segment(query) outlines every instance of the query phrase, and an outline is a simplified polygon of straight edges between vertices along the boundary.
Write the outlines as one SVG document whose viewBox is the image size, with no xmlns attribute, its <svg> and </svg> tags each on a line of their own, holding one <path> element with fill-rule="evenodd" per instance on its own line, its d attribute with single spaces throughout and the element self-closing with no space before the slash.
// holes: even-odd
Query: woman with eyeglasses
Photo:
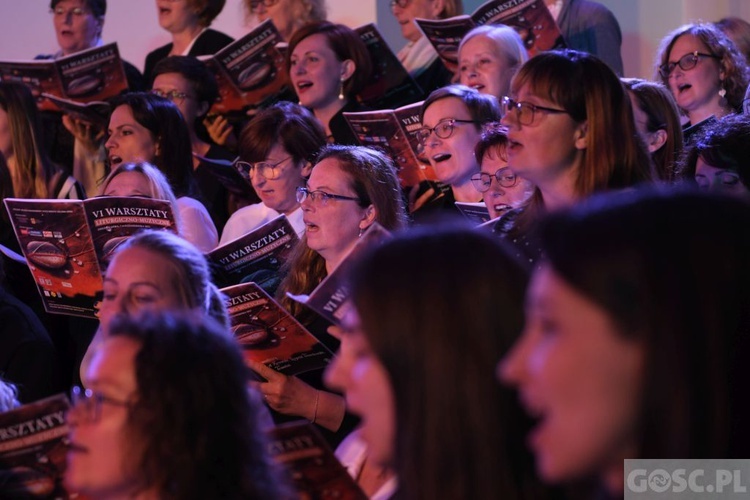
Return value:
<svg viewBox="0 0 750 500">
<path fill-rule="evenodd" d="M 78 117 L 48 111 L 42 113 L 45 141 L 53 161 L 67 169 L 83 186 L 87 193 L 97 192 L 98 184 L 106 174 L 106 167 L 103 158 L 103 147 L 104 129 L 98 124 L 83 120 Z M 102 45 L 102 33 L 107 7 L 107 0 L 50 0 L 50 10 L 60 51 L 53 54 L 39 55 L 34 59 L 56 59 L 67 56 Z M 129 62 L 122 60 L 129 91 L 141 91 L 145 89 L 143 74 Z"/>
<path fill-rule="evenodd" d="M 739 114 L 725 117 L 706 127 L 695 138 L 694 143 L 684 158 L 680 174 L 682 178 L 688 179 L 692 176 L 699 189 L 723 195 L 729 195 L 750 201 L 750 165 L 747 160 L 750 156 L 750 116 Z"/>
<path fill-rule="evenodd" d="M 153 69 L 160 60 L 173 55 L 180 55 L 196 57 L 204 55 L 212 55 L 233 41 L 228 35 L 209 28 L 212 22 L 221 12 L 225 4 L 225 0 L 155 0 L 159 25 L 171 34 L 171 42 L 150 52 L 146 57 L 144 67 L 144 75 L 148 83 L 153 80 Z"/>
<path fill-rule="evenodd" d="M 130 93 L 119 97 L 112 102 L 112 110 L 108 130 L 109 137 L 105 144 L 110 165 L 115 168 L 122 163 L 148 162 L 158 167 L 168 180 L 177 199 L 177 210 L 182 221 L 182 236 L 205 253 L 215 248 L 218 242 L 218 233 L 206 207 L 200 200 L 200 194 L 193 173 L 193 163 L 187 126 L 176 105 L 169 100 L 150 93 Z"/>
<path fill-rule="evenodd" d="M 416 199 L 410 194 L 410 209 L 417 223 L 436 210 L 456 211 L 454 202 L 479 202 L 481 198 L 472 184 L 471 177 L 480 171 L 479 160 L 475 155 L 474 148 L 481 138 L 482 125 L 500 120 L 500 109 L 495 98 L 462 85 L 451 85 L 432 92 L 424 102 L 421 109 L 421 119 L 422 127 L 418 132 L 418 138 L 424 150 L 423 156 L 428 160 L 435 172 L 440 185 L 429 187 Z"/>
<path fill-rule="evenodd" d="M 518 246 L 520 255 L 532 260 L 538 258 L 538 246 L 529 241 L 531 231 L 544 212 L 557 210 L 571 205 L 597 191 L 627 188 L 651 179 L 650 159 L 636 131 L 630 100 L 617 76 L 604 62 L 589 54 L 571 50 L 545 52 L 532 58 L 523 65 L 512 81 L 510 95 L 503 98 L 504 115 L 501 123 L 508 127 L 508 161 L 513 173 L 533 183 L 535 188 L 530 200 L 521 209 L 512 211 L 500 218 L 494 228 L 497 233 L 508 237 Z"/>
<path fill-rule="evenodd" d="M 271 20 L 280 33 L 284 41 L 288 42 L 296 30 L 307 23 L 326 20 L 327 16 L 326 0 L 242 0 L 249 18 L 254 18 L 259 23 L 271 18 Z"/>
<path fill-rule="evenodd" d="M 480 161 L 480 173 L 472 175 L 471 180 L 475 189 L 481 193 L 491 219 L 495 219 L 511 209 L 521 206 L 533 192 L 533 184 L 515 174 L 508 165 L 507 153 L 508 143 L 507 128 L 498 124 L 490 124 L 484 131 L 475 147 L 475 155 Z"/>
<path fill-rule="evenodd" d="M 686 145 L 690 143 L 692 138 L 701 128 L 715 119 L 741 110 L 743 94 L 748 84 L 749 71 L 745 59 L 728 37 L 711 23 L 683 25 L 670 33 L 662 40 L 658 52 L 657 67 L 659 79 L 672 93 L 678 106 L 688 119 L 684 133 Z"/>
<path fill-rule="evenodd" d="M 302 207 L 305 235 L 297 246 L 288 264 L 288 271 L 277 292 L 278 301 L 334 352 L 339 342 L 327 332 L 329 323 L 304 306 L 289 298 L 286 294 L 309 294 L 335 269 L 364 232 L 376 221 L 391 232 L 404 226 L 406 217 L 395 168 L 391 160 L 380 152 L 364 147 L 328 145 L 319 154 L 305 187 L 298 188 L 298 200 Z M 344 423 L 345 403 L 340 395 L 322 390 L 321 372 L 312 372 L 304 381 L 299 378 L 285 376 L 259 364 L 250 365 L 269 381 L 259 386 L 271 408 L 286 416 L 307 418 L 326 430 L 326 436 L 333 445 L 339 442 L 351 428 L 351 422 Z"/>
<path fill-rule="evenodd" d="M 217 228 L 223 228 L 235 204 L 241 203 L 245 204 L 257 202 L 256 198 L 247 200 L 231 199 L 227 190 L 215 176 L 207 170 L 205 163 L 211 160 L 233 161 L 237 156 L 211 141 L 203 125 L 203 121 L 212 105 L 220 95 L 214 74 L 198 59 L 186 56 L 170 56 L 157 63 L 153 70 L 152 93 L 171 100 L 181 112 L 188 129 L 193 157 L 193 172 L 202 196 Z"/>
<path fill-rule="evenodd" d="M 408 42 L 398 53 L 398 58 L 406 69 L 421 87 L 425 95 L 450 83 L 453 77 L 452 70 L 446 67 L 431 44 L 414 22 L 414 18 L 419 18 L 431 20 L 447 18 L 463 14 L 463 5 L 462 0 L 389 0 L 391 12 L 399 24 L 403 38 Z"/>
<path fill-rule="evenodd" d="M 269 455 L 262 407 L 254 392 L 247 387 L 248 374 L 239 346 L 226 332 L 226 328 L 199 314 L 162 312 L 132 316 L 122 316 L 113 321 L 107 338 L 93 357 L 86 373 L 87 389 L 74 388 L 67 420 L 70 427 L 65 484 L 68 490 L 94 500 L 139 499 L 264 499 L 291 498 L 291 490 L 284 475 Z"/>
<path fill-rule="evenodd" d="M 297 198 L 297 188 L 305 185 L 317 153 L 326 143 L 326 137 L 320 124 L 310 112 L 301 106 L 287 102 L 281 102 L 258 113 L 242 131 L 239 144 L 241 160 L 234 165 L 253 187 L 261 202 L 241 208 L 230 217 L 223 229 L 220 244 L 225 244 L 284 214 L 301 238 L 304 233 L 303 213 Z"/>
</svg>

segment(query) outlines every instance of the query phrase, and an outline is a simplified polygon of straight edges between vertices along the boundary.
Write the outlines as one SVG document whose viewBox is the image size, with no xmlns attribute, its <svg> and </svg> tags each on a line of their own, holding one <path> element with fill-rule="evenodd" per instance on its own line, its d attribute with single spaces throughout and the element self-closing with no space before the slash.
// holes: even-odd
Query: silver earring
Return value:
<svg viewBox="0 0 750 500">
<path fill-rule="evenodd" d="M 359 229 L 359 232 L 358 237 L 361 238 L 364 232 L 364 230 L 361 226 Z"/>
<path fill-rule="evenodd" d="M 343 86 L 344 88 L 344 79 L 342 78 L 340 82 L 340 91 L 338 97 L 339 100 L 344 100 L 345 98 L 344 91 Z"/>
<path fill-rule="evenodd" d="M 722 86 L 719 91 L 718 93 L 720 97 L 719 105 L 722 107 L 728 107 L 728 101 L 726 97 L 727 92 L 723 85 L 722 81 Z"/>
</svg>

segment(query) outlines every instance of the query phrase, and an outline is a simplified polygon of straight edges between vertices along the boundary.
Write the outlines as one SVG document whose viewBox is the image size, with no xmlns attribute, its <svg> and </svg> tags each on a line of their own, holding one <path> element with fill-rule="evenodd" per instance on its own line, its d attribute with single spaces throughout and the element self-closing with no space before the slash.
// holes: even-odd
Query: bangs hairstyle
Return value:
<svg viewBox="0 0 750 500">
<path fill-rule="evenodd" d="M 372 70 L 372 64 L 368 49 L 357 33 L 350 28 L 342 24 L 336 24 L 326 21 L 316 21 L 301 26 L 294 34 L 291 39 L 287 50 L 286 65 L 287 72 L 291 71 L 291 57 L 297 45 L 303 40 L 315 34 L 320 34 L 324 36 L 328 46 L 334 53 L 339 61 L 352 60 L 355 66 L 355 70 L 351 77 L 343 83 L 343 89 L 348 99 L 353 99 L 360 92 L 369 81 Z M 338 79 L 338 75 L 330 75 L 334 77 Z"/>
<path fill-rule="evenodd" d="M 214 19 L 220 14 L 223 9 L 225 4 L 225 0 L 188 0 L 188 4 L 198 16 L 198 22 L 200 26 L 205 27 L 210 26 Z"/>
<path fill-rule="evenodd" d="M 694 178 L 697 162 L 700 157 L 710 167 L 729 170 L 738 174 L 742 183 L 750 190 L 750 164 L 748 160 L 750 156 L 750 116 L 744 115 L 729 115 L 718 120 L 699 134 L 693 145 L 686 154 L 679 175 L 684 179 L 690 180 Z"/>
<path fill-rule="evenodd" d="M 500 158 L 507 162 L 507 147 L 509 143 L 508 135 L 508 128 L 496 122 L 488 125 L 484 128 L 479 141 L 476 145 L 474 150 L 477 161 L 481 166 L 484 156 L 491 152 L 495 154 Z"/>
<path fill-rule="evenodd" d="M 541 53 L 530 59 L 520 69 L 511 83 L 511 92 L 515 97 L 522 87 L 528 87 L 529 92 L 549 101 L 563 109 L 578 123 L 587 122 L 587 146 L 583 151 L 583 159 L 575 184 L 578 196 L 582 197 L 601 190 L 629 187 L 651 179 L 651 160 L 636 130 L 630 99 L 618 77 L 604 62 L 592 55 L 574 50 L 555 50 Z"/>
<path fill-rule="evenodd" d="M 219 96 L 219 91 L 215 76 L 202 61 L 194 57 L 186 56 L 170 56 L 163 59 L 156 64 L 152 73 L 152 79 L 151 84 L 153 87 L 153 81 L 158 75 L 172 73 L 179 74 L 188 82 L 197 101 L 211 105 L 216 101 Z"/>
<path fill-rule="evenodd" d="M 509 64 L 509 71 L 515 71 L 515 69 L 529 59 L 528 52 L 519 34 L 511 27 L 504 25 L 482 25 L 474 28 L 466 34 L 459 44 L 459 54 L 466 43 L 473 38 L 479 36 L 485 36 L 494 42 L 494 45 L 498 52 L 505 57 Z"/>
<path fill-rule="evenodd" d="M 83 0 L 84 5 L 91 13 L 95 17 L 100 18 L 106 16 L 107 4 L 107 0 Z M 50 5 L 50 9 L 54 9 L 62 0 L 51 0 Z"/>
<path fill-rule="evenodd" d="M 727 93 L 725 97 L 731 107 L 736 111 L 741 110 L 743 98 L 748 85 L 749 73 L 747 62 L 735 45 L 725 34 L 712 24 L 708 23 L 684 25 L 669 33 L 661 42 L 657 52 L 658 56 L 655 66 L 655 79 L 662 82 L 669 89 L 668 78 L 664 78 L 659 71 L 659 67 L 668 63 L 672 49 L 678 38 L 685 35 L 693 36 L 705 46 L 709 54 L 716 56 L 725 75 L 722 84 Z M 677 53 L 671 58 L 676 61 Z"/>
<path fill-rule="evenodd" d="M 473 124 L 477 130 L 481 130 L 482 124 L 501 120 L 501 111 L 498 103 L 495 97 L 480 93 L 476 90 L 467 86 L 459 84 L 453 84 L 435 90 L 429 94 L 423 103 L 420 112 L 420 121 L 424 122 L 424 113 L 433 103 L 441 99 L 452 97 L 457 98 L 462 101 L 469 112 L 472 120 L 479 123 Z"/>
<path fill-rule="evenodd" d="M 651 133 L 664 129 L 667 137 L 666 141 L 660 149 L 651 153 L 655 170 L 660 180 L 669 181 L 675 180 L 676 174 L 676 163 L 683 151 L 683 135 L 679 109 L 671 92 L 660 83 L 634 78 L 620 78 L 623 83 L 633 96 L 638 104 L 639 109 L 645 113 L 647 117 L 646 130 Z"/>
<path fill-rule="evenodd" d="M 176 197 L 189 196 L 200 200 L 198 188 L 193 176 L 193 164 L 192 149 L 187 125 L 176 105 L 168 99 L 144 92 L 134 92 L 120 95 L 112 100 L 111 107 L 113 111 L 120 106 L 129 106 L 135 120 L 149 131 L 154 141 L 158 146 L 159 153 L 153 159 L 146 159 L 157 166 L 168 179 Z"/>
<path fill-rule="evenodd" d="M 319 121 L 304 107 L 288 102 L 280 102 L 256 114 L 248 124 L 242 130 L 239 141 L 239 155 L 242 160 L 250 162 L 265 161 L 271 149 L 277 144 L 281 145 L 292 157 L 294 163 L 298 165 L 307 163 L 315 164 L 318 151 L 327 144 L 325 133 Z"/>
</svg>

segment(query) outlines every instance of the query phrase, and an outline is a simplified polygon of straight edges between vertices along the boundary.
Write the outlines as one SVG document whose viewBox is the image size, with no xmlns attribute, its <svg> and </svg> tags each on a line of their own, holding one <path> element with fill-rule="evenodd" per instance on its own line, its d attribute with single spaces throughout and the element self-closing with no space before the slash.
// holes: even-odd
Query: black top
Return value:
<svg viewBox="0 0 750 500">
<path fill-rule="evenodd" d="M 235 40 L 231 37 L 218 31 L 209 28 L 200 34 L 197 38 L 189 51 L 188 55 L 194 57 L 206 55 L 212 55 Z M 150 84 L 153 78 L 152 73 L 157 63 L 163 59 L 169 56 L 173 46 L 172 42 L 167 44 L 152 51 L 146 56 L 144 67 L 144 75 L 146 82 Z"/>
<path fill-rule="evenodd" d="M 359 145 L 359 141 L 346 120 L 343 115 L 344 112 L 358 112 L 369 111 L 370 109 L 355 100 L 350 100 L 347 104 L 333 116 L 329 122 L 329 127 L 334 143 L 344 145 L 351 145 L 355 146 Z"/>
<path fill-rule="evenodd" d="M 201 161 L 195 169 L 194 174 L 195 179 L 207 209 L 217 229 L 221 232 L 229 217 L 228 199 L 228 191 L 220 181 L 209 171 L 203 166 L 205 162 Z M 204 158 L 232 161 L 236 159 L 236 155 L 217 145 L 212 144 Z"/>
</svg>

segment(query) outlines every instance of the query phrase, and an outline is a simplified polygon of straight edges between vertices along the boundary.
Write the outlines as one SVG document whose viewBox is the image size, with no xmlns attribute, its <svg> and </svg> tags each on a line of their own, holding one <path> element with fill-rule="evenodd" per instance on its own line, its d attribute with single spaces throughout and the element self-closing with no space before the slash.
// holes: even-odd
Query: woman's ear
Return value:
<svg viewBox="0 0 750 500">
<path fill-rule="evenodd" d="M 432 0 L 430 10 L 431 10 L 432 18 L 438 19 L 442 16 L 440 16 L 445 8 L 445 0 Z"/>
<path fill-rule="evenodd" d="M 159 157 L 161 153 L 161 137 L 157 137 L 155 141 L 154 149 L 154 153 L 155 157 Z"/>
<path fill-rule="evenodd" d="M 352 59 L 347 59 L 342 62 L 340 79 L 343 82 L 347 81 L 354 73 L 356 70 L 356 64 Z"/>
<path fill-rule="evenodd" d="M 574 144 L 576 149 L 582 150 L 587 148 L 588 140 L 588 124 L 586 120 L 577 127 L 574 136 Z"/>
<path fill-rule="evenodd" d="M 205 118 L 206 113 L 207 113 L 210 108 L 210 103 L 209 103 L 205 101 L 200 101 L 198 105 L 196 116 L 202 118 L 200 119 Z"/>
<path fill-rule="evenodd" d="M 359 225 L 360 229 L 364 230 L 374 223 L 377 217 L 377 211 L 375 207 L 371 204 L 365 209 L 365 213 Z"/>
<path fill-rule="evenodd" d="M 657 151 L 663 147 L 667 141 L 668 136 L 666 130 L 662 129 L 656 130 L 658 131 L 648 133 L 647 148 L 650 154 Z"/>
<path fill-rule="evenodd" d="M 312 171 L 313 165 L 312 163 L 308 161 L 303 164 L 300 171 L 300 175 L 306 179 L 309 177 Z"/>
</svg>

